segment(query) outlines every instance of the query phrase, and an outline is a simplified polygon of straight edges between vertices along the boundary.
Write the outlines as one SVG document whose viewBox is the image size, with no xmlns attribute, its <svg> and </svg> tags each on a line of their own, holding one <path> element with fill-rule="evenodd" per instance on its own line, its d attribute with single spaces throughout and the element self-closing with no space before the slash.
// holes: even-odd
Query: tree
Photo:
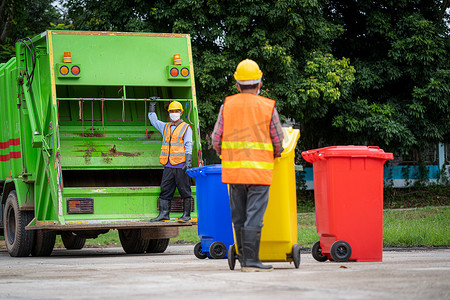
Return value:
<svg viewBox="0 0 450 300">
<path fill-rule="evenodd" d="M 345 33 L 333 41 L 333 53 L 337 56 L 344 55 L 350 58 L 357 72 L 355 83 L 347 96 L 337 104 L 329 118 L 333 134 L 346 142 L 375 144 L 401 155 L 408 155 L 440 142 L 450 142 L 450 67 L 449 48 L 450 44 L 447 7 L 448 1 L 411 0 L 397 1 L 353 1 L 331 0 L 325 10 L 331 22 L 344 25 Z"/>
<path fill-rule="evenodd" d="M 52 1 L 46 0 L 0 0 L 0 62 L 5 62 L 11 57 L 15 55 L 14 43 L 21 38 L 30 37 L 42 32 L 51 27 L 51 22 L 58 23 L 60 15 L 56 8 L 51 5 Z"/>
</svg>

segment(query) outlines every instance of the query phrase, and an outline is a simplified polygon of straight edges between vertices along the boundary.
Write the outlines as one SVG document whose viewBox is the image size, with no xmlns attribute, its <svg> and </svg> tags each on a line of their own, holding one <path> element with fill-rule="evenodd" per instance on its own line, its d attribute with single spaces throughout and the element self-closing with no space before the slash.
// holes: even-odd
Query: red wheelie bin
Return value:
<svg viewBox="0 0 450 300">
<path fill-rule="evenodd" d="M 306 161 L 313 163 L 313 168 L 316 220 L 317 232 L 321 240 L 316 242 L 312 249 L 312 255 L 316 260 L 321 261 L 331 260 L 340 262 L 349 261 L 382 261 L 383 231 L 383 169 L 385 161 L 393 159 L 393 154 L 385 152 L 378 147 L 368 146 L 334 146 L 305 151 L 301 154 Z"/>
</svg>

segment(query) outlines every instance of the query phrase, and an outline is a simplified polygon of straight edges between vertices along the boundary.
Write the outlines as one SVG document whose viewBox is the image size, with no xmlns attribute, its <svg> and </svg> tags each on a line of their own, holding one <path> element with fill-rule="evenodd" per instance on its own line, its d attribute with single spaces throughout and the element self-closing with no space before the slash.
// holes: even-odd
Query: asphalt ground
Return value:
<svg viewBox="0 0 450 300">
<path fill-rule="evenodd" d="M 343 263 L 315 261 L 307 251 L 302 251 L 300 267 L 296 270 L 293 264 L 285 262 L 272 263 L 275 271 L 264 273 L 241 273 L 238 261 L 234 271 L 230 270 L 226 259 L 219 260 L 209 259 L 200 260 L 193 255 L 193 245 L 170 245 L 163 254 L 126 255 L 121 248 L 87 248 L 76 250 L 55 249 L 50 257 L 41 257 L 11 258 L 5 249 L 0 249 L 0 299 L 277 299 L 450 299 L 450 249 L 387 249 L 383 253 L 383 262 L 353 262 Z"/>
</svg>

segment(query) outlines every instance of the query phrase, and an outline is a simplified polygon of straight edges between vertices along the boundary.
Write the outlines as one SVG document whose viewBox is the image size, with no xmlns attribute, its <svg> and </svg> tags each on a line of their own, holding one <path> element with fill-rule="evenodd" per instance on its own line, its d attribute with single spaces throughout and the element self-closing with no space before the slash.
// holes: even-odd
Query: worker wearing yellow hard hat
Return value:
<svg viewBox="0 0 450 300">
<path fill-rule="evenodd" d="M 170 203 L 176 188 L 177 188 L 183 200 L 183 216 L 177 220 L 180 222 L 186 222 L 190 220 L 191 204 L 193 200 L 191 195 L 190 180 L 185 170 L 192 167 L 192 130 L 190 126 L 181 119 L 184 110 L 182 104 L 177 101 L 172 101 L 168 107 L 170 122 L 163 122 L 158 119 L 156 112 L 156 101 L 151 101 L 150 103 L 148 116 L 152 125 L 163 135 L 160 158 L 160 162 L 164 167 L 161 183 L 161 192 L 158 199 L 159 203 L 159 215 L 154 219 L 149 220 L 158 222 L 170 220 Z"/>
<path fill-rule="evenodd" d="M 257 272 L 273 270 L 272 266 L 263 265 L 259 258 L 259 251 L 264 214 L 267 207 L 274 163 L 274 157 L 281 157 L 283 134 L 280 121 L 275 105 L 275 101 L 259 95 L 262 84 L 262 72 L 256 62 L 247 58 L 238 64 L 234 76 L 239 93 L 226 98 L 220 110 L 212 135 L 213 146 L 218 155 L 222 155 L 222 182 L 229 184 L 231 215 L 242 272 Z"/>
</svg>

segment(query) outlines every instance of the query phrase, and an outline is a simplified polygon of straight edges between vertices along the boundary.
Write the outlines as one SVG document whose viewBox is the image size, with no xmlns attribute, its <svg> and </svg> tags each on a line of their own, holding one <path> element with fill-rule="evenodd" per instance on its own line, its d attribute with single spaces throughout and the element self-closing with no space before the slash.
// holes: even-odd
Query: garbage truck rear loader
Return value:
<svg viewBox="0 0 450 300">
<path fill-rule="evenodd" d="M 159 186 L 163 168 L 159 161 L 162 136 L 148 121 L 147 112 L 149 101 L 157 101 L 156 111 L 160 120 L 168 122 L 167 107 L 172 100 L 182 102 L 184 109 L 183 119 L 193 128 L 193 166 L 201 161 L 201 149 L 190 40 L 189 35 L 171 34 L 57 31 L 47 31 L 34 38 L 19 40 L 16 45 L 16 57 L 0 66 L 0 190 L 1 196 L 0 231 L 4 236 L 7 249 L 11 256 L 43 256 L 51 254 L 55 241 L 55 236 L 60 234 L 66 249 L 81 249 L 87 239 L 117 228 L 122 245 L 126 253 L 162 252 L 166 249 L 170 238 L 177 237 L 179 226 L 191 226 L 193 222 L 148 222 L 158 215 Z M 170 218 L 174 220 L 182 215 L 183 201 L 177 192 L 172 200 Z M 196 203 L 192 203 L 191 216 L 196 219 Z M 195 185 L 192 190 L 195 199 Z"/>
</svg>

